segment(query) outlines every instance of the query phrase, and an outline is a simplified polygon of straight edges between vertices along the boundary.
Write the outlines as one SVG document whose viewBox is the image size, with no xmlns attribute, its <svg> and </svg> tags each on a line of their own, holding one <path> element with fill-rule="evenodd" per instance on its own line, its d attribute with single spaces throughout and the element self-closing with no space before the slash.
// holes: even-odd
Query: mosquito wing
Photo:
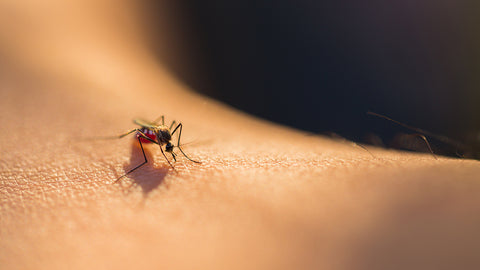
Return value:
<svg viewBox="0 0 480 270">
<path fill-rule="evenodd" d="M 142 127 L 149 128 L 153 128 L 157 127 L 157 125 L 149 121 L 143 119 L 137 118 L 133 120 L 134 123 Z"/>
</svg>

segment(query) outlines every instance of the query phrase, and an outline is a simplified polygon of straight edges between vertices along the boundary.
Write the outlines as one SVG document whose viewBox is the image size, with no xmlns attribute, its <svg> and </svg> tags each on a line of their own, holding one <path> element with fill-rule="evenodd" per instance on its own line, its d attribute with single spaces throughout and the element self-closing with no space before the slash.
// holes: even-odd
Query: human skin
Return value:
<svg viewBox="0 0 480 270">
<path fill-rule="evenodd" d="M 432 269 L 476 269 L 480 264 L 478 257 L 480 217 L 479 161 L 447 158 L 373 148 L 364 149 L 350 142 L 335 141 L 261 120 L 195 93 L 176 78 L 151 55 L 144 44 L 143 32 L 138 30 L 130 9 L 102 0 L 103 6 L 84 0 L 80 7 L 53 1 L 37 6 L 27 2 L 3 1 L 0 5 L 0 53 L 6 61 L 0 63 L 0 127 L 0 269 L 132 269 L 136 268 L 163 269 Z M 152 119 L 164 114 L 168 123 L 174 119 L 183 123 L 182 140 L 186 154 L 202 163 L 191 163 L 179 153 L 175 171 L 170 168 L 156 145 L 144 145 L 149 163 L 115 183 L 116 179 L 144 160 L 137 141 L 131 136 L 118 140 L 91 140 L 92 137 L 116 135 L 136 127 L 130 120 L 137 116 Z M 114 11 L 126 16 L 120 20 Z"/>
</svg>

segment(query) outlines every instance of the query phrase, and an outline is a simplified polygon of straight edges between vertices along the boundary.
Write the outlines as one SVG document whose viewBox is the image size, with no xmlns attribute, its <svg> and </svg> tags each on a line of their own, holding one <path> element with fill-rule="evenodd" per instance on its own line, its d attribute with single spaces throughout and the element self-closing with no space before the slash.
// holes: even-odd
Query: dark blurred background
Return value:
<svg viewBox="0 0 480 270">
<path fill-rule="evenodd" d="M 367 110 L 385 114 L 397 120 L 463 141 L 471 139 L 480 134 L 480 31 L 480 6 L 475 1 L 459 0 L 320 0 L 316 1 L 300 0 L 212 1 L 178 0 L 168 15 L 176 18 L 181 57 L 174 57 L 167 61 L 178 76 L 194 89 L 257 116 L 290 126 L 317 133 L 334 132 L 354 141 L 365 141 L 366 134 L 375 133 L 387 143 L 397 133 L 406 130 L 390 122 L 366 115 Z"/>
</svg>

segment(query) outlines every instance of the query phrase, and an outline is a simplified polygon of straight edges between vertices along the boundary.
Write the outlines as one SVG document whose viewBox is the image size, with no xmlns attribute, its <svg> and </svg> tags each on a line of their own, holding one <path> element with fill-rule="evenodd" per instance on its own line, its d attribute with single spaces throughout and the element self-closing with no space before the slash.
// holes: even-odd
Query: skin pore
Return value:
<svg viewBox="0 0 480 270">
<path fill-rule="evenodd" d="M 0 122 L 3 130 L 0 139 L 0 269 L 84 269 L 90 267 L 116 269 L 149 268 L 184 269 L 444 269 L 473 269 L 478 267 L 480 191 L 480 166 L 477 160 L 434 158 L 430 155 L 369 148 L 369 152 L 349 142 L 341 142 L 303 132 L 258 119 L 194 92 L 176 78 L 153 57 L 146 45 L 147 39 L 136 12 L 140 4 L 132 1 L 21 1 L 0 1 L 0 80 Z M 173 172 L 156 145 L 144 145 L 148 163 L 115 185 L 110 183 L 144 160 L 134 135 L 117 140 L 90 140 L 85 138 L 117 135 L 136 127 L 131 120 L 136 117 L 154 119 L 163 114 L 168 125 L 174 120 L 183 124 L 182 141 L 184 150 L 191 158 L 203 162 L 196 164 L 179 155 Z"/>
</svg>

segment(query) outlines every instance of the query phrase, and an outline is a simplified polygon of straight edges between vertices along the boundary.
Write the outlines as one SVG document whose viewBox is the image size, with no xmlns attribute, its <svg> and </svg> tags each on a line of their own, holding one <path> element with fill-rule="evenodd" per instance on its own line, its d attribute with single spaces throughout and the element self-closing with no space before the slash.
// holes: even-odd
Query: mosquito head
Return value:
<svg viewBox="0 0 480 270">
<path fill-rule="evenodd" d="M 173 151 L 174 145 L 172 143 L 168 142 L 166 145 L 165 150 L 167 152 L 173 153 Z"/>
</svg>

